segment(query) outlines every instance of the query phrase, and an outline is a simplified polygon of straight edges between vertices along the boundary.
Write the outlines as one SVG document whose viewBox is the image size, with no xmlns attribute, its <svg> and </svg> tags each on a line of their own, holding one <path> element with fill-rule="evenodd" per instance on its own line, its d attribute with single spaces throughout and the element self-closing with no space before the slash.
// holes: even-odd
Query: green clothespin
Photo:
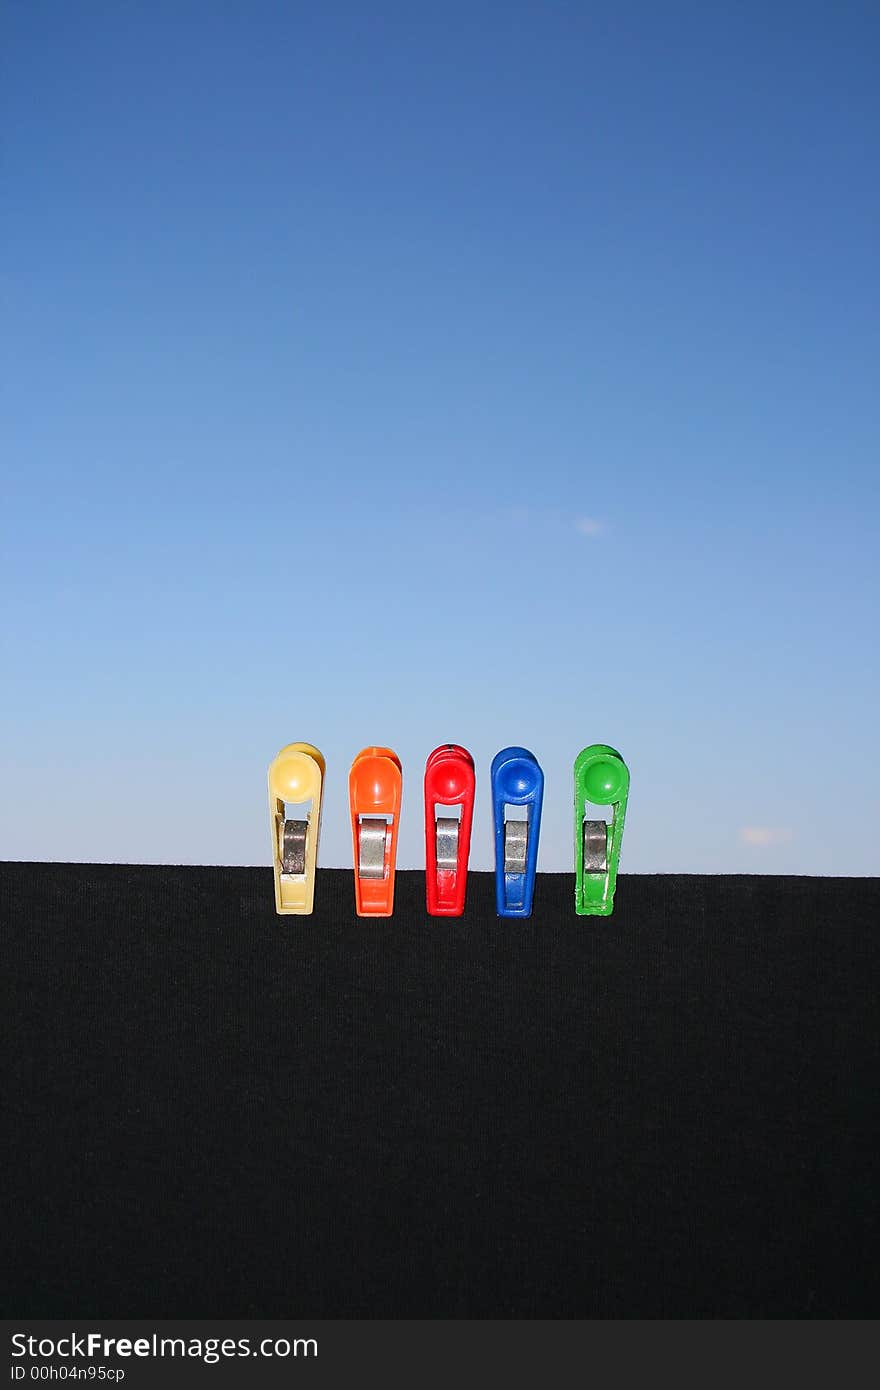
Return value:
<svg viewBox="0 0 880 1390">
<path fill-rule="evenodd" d="M 577 915 L 610 915 L 612 911 L 630 780 L 629 772 L 620 754 L 607 745 L 596 744 L 583 749 L 574 762 L 575 840 L 575 906 Z M 588 820 L 586 816 L 588 803 L 598 806 L 614 806 L 611 822 Z"/>
</svg>

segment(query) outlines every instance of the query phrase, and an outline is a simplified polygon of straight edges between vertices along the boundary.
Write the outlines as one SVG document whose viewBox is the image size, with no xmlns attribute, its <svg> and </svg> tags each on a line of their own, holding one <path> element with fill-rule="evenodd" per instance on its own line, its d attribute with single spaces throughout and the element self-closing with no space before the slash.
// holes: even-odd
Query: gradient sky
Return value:
<svg viewBox="0 0 880 1390">
<path fill-rule="evenodd" d="M 478 763 L 474 867 L 490 867 L 489 760 L 508 742 L 532 747 L 548 776 L 540 868 L 571 869 L 571 761 L 588 742 L 618 746 L 633 774 L 621 870 L 875 874 L 880 866 L 880 708 L 878 704 L 878 153 L 880 10 L 875 3 L 479 3 L 296 3 L 286 0 L 6 0 L 2 39 L 2 629 L 0 858 L 269 863 L 265 769 L 283 743 L 315 741 L 328 758 L 321 864 L 350 865 L 346 770 L 362 745 L 390 743 L 404 761 L 401 864 L 422 865 L 421 781 L 426 754 L 444 740 L 466 743 Z"/>
</svg>

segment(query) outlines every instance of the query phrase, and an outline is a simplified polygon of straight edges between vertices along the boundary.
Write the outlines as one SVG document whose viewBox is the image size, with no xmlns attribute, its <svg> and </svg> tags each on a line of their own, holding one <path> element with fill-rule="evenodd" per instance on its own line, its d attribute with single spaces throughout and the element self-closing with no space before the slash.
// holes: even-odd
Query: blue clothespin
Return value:
<svg viewBox="0 0 880 1390">
<path fill-rule="evenodd" d="M 491 766 L 491 785 L 494 823 L 496 902 L 497 915 L 503 917 L 527 917 L 531 915 L 534 891 L 544 782 L 544 775 L 534 755 L 523 747 L 508 747 L 496 754 Z"/>
</svg>

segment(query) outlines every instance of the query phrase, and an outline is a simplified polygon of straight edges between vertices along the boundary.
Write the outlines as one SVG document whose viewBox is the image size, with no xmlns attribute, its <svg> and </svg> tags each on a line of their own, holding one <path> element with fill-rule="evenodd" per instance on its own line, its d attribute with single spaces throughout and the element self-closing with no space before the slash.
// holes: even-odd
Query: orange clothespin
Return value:
<svg viewBox="0 0 880 1390">
<path fill-rule="evenodd" d="M 353 842 L 356 910 L 359 916 L 386 917 L 393 913 L 395 869 L 402 790 L 402 772 L 400 760 L 390 748 L 368 747 L 358 754 L 352 765 L 349 777 L 350 806 Z"/>
</svg>

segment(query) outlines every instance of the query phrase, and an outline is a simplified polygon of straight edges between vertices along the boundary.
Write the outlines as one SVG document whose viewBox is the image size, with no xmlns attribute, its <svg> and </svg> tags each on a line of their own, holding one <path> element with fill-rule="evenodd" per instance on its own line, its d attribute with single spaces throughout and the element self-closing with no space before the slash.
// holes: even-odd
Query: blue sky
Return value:
<svg viewBox="0 0 880 1390">
<path fill-rule="evenodd" d="M 3 238 L 2 680 L 0 858 L 268 863 L 265 767 L 283 743 L 302 738 L 321 746 L 329 765 L 320 863 L 351 864 L 345 785 L 352 756 L 370 742 L 395 746 L 405 766 L 401 864 L 422 865 L 421 782 L 426 754 L 444 740 L 471 747 L 478 775 L 473 865 L 490 867 L 489 761 L 508 742 L 532 747 L 547 772 L 541 869 L 571 869 L 571 762 L 586 743 L 607 741 L 622 751 L 633 776 L 621 871 L 877 873 L 880 832 L 878 681 L 878 57 L 880 10 L 868 3 L 585 3 L 301 4 L 279 0 L 11 0 L 5 9 L 0 107 Z"/>
</svg>

